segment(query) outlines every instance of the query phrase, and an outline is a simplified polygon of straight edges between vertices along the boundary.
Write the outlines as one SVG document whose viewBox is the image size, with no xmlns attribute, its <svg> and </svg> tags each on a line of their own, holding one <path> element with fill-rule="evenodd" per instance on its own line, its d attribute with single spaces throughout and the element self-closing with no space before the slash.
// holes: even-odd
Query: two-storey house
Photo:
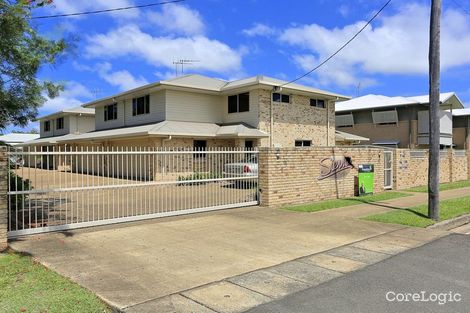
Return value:
<svg viewBox="0 0 470 313">
<path fill-rule="evenodd" d="M 40 135 L 38 139 L 26 142 L 27 145 L 39 145 L 43 146 L 54 145 L 61 141 L 83 133 L 89 132 L 95 130 L 95 110 L 92 108 L 85 108 L 80 106 L 77 107 L 66 109 L 44 116 L 37 118 L 39 122 Z"/>
<path fill-rule="evenodd" d="M 390 97 L 379 95 L 367 95 L 346 101 L 336 103 L 336 128 L 341 131 L 369 138 L 369 144 L 405 148 L 415 148 L 429 146 L 429 96 L 403 97 Z M 440 143 L 442 147 L 451 147 L 453 142 L 452 110 L 463 108 L 463 104 L 454 92 L 440 94 Z"/>
<path fill-rule="evenodd" d="M 290 84 L 278 88 L 287 82 L 263 76 L 259 76 L 233 81 L 228 81 L 197 75 L 188 75 L 154 83 L 85 104 L 85 108 L 95 109 L 95 130 L 59 140 L 58 144 L 79 145 L 120 146 L 165 147 L 191 147 L 202 149 L 209 147 L 245 147 L 266 146 L 279 147 L 312 146 L 330 146 L 335 144 L 335 124 L 334 105 L 335 101 L 349 99 L 344 96 L 297 84 Z"/>
</svg>

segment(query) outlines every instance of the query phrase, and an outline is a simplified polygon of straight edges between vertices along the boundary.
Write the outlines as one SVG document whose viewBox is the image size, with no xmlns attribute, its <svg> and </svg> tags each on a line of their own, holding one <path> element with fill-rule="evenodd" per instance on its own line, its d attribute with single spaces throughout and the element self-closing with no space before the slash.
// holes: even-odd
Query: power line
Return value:
<svg viewBox="0 0 470 313">
<path fill-rule="evenodd" d="M 117 8 L 107 9 L 92 11 L 80 12 L 65 14 L 48 15 L 42 16 L 36 16 L 30 18 L 32 19 L 40 19 L 55 18 L 66 17 L 84 15 L 96 14 L 100 13 L 104 13 L 116 11 L 130 10 L 131 9 L 145 8 L 149 7 L 175 3 L 187 1 L 185 0 L 170 0 L 172 1 L 167 1 L 155 3 L 151 3 L 142 5 L 139 5 L 124 7 Z"/>
<path fill-rule="evenodd" d="M 451 1 L 455 3 L 454 4 L 460 8 L 461 10 L 465 12 L 465 13 L 470 15 L 470 11 L 465 8 L 462 4 L 455 0 L 453 0 Z"/>
<path fill-rule="evenodd" d="M 343 45 L 335 52 L 327 58 L 317 66 L 311 70 L 300 76 L 294 79 L 279 86 L 277 87 L 282 87 L 295 82 L 309 75 L 321 67 L 333 58 L 355 39 L 366 27 L 370 25 L 375 18 L 389 5 L 392 0 L 388 0 L 374 15 L 356 34 Z"/>
</svg>

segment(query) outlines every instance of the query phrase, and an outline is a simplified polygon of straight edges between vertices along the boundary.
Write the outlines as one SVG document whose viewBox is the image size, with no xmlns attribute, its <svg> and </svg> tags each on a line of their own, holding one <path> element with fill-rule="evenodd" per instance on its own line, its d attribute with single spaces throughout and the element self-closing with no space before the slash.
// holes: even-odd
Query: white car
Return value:
<svg viewBox="0 0 470 313">
<path fill-rule="evenodd" d="M 257 157 L 256 155 L 254 156 L 250 156 L 245 162 L 233 163 L 228 163 L 224 165 L 224 176 L 234 177 L 238 177 L 257 176 L 258 174 L 258 164 Z"/>
</svg>

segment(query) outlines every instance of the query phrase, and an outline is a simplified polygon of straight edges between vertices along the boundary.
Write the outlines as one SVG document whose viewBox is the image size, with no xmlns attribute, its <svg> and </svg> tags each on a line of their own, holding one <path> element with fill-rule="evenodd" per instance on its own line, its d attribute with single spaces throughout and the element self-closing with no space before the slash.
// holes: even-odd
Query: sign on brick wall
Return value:
<svg viewBox="0 0 470 313">
<path fill-rule="evenodd" d="M 352 162 L 352 158 L 347 156 L 343 156 L 341 157 L 334 157 L 324 158 L 320 160 L 320 174 L 318 178 L 319 181 L 334 176 L 338 179 L 338 175 L 345 176 L 350 169 L 355 168 Z"/>
</svg>

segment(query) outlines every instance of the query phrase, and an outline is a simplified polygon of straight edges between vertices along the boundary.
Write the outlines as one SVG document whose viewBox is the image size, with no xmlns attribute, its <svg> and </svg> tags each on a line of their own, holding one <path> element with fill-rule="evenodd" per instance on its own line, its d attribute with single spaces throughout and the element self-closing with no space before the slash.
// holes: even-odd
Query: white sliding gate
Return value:
<svg viewBox="0 0 470 313">
<path fill-rule="evenodd" d="M 139 148 L 104 148 L 90 147 L 68 148 L 45 148 L 41 149 L 32 147 L 17 151 L 9 150 L 8 155 L 10 166 L 8 199 L 9 205 L 9 237 L 130 221 L 254 205 L 258 205 L 258 151 L 232 148 L 220 148 L 197 150 L 181 148 L 163 149 Z"/>
</svg>

